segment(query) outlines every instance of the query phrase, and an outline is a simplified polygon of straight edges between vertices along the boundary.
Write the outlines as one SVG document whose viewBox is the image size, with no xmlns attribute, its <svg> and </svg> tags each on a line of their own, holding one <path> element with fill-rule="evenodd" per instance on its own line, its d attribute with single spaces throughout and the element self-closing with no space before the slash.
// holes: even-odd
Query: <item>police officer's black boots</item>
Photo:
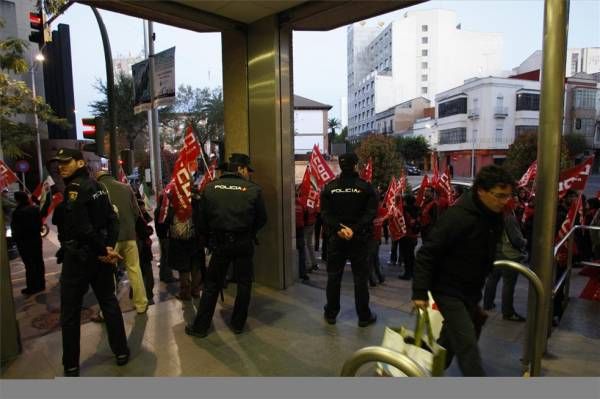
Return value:
<svg viewBox="0 0 600 399">
<path fill-rule="evenodd" d="M 64 371 L 64 376 L 67 377 L 79 377 L 80 373 L 80 371 L 79 367 L 73 367 L 71 368 L 65 368 Z"/>
</svg>

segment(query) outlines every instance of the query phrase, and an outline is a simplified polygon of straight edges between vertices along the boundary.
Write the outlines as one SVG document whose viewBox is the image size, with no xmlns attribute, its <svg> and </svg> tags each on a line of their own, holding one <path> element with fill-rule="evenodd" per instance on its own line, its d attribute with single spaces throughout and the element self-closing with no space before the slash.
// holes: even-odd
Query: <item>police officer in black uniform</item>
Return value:
<svg viewBox="0 0 600 399">
<path fill-rule="evenodd" d="M 119 224 L 118 219 L 107 194 L 96 181 L 90 179 L 82 153 L 74 149 L 61 148 L 53 159 L 58 161 L 58 168 L 65 185 L 65 198 L 53 220 L 57 223 L 61 248 L 57 256 L 63 263 L 60 280 L 62 340 L 63 344 L 63 363 L 65 376 L 79 376 L 80 338 L 80 317 L 83 297 L 91 285 L 105 319 L 109 344 L 115 356 L 118 365 L 125 365 L 129 359 L 129 352 L 123 319 L 115 291 L 113 270 L 116 262 L 122 257 L 113 249 L 119 233 Z"/>
<path fill-rule="evenodd" d="M 337 316 L 340 310 L 340 288 L 346 260 L 350 259 L 354 281 L 355 305 L 360 327 L 365 327 L 376 322 L 377 316 L 369 309 L 368 277 L 369 273 L 368 260 L 368 241 L 372 233 L 372 221 L 376 215 L 378 202 L 376 191 L 369 183 L 359 178 L 355 170 L 358 159 L 355 153 L 347 153 L 339 156 L 339 164 L 342 172 L 336 179 L 326 185 L 321 195 L 321 214 L 328 234 L 327 255 L 327 268 L 328 278 L 326 290 L 327 300 L 324 310 L 324 317 L 328 324 L 335 324 Z"/>
<path fill-rule="evenodd" d="M 223 286 L 229 264 L 232 263 L 237 287 L 237 292 L 233 311 L 230 322 L 231 329 L 237 334 L 242 332 L 246 321 L 250 302 L 253 271 L 252 257 L 254 252 L 254 244 L 257 231 L 266 224 L 267 218 L 261 187 L 249 180 L 249 173 L 253 172 L 248 155 L 235 153 L 229 158 L 228 171 L 219 178 L 207 185 L 198 204 L 198 227 L 208 240 L 212 255 L 204 281 L 204 287 L 195 321 L 184 329 L 186 334 L 198 337 L 206 336 L 211 323 L 219 293 Z"/>
</svg>

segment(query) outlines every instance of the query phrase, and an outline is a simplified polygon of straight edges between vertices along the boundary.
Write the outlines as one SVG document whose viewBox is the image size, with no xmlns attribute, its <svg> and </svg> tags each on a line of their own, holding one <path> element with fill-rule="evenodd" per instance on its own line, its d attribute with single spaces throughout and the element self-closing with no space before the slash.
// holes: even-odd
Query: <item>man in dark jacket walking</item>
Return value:
<svg viewBox="0 0 600 399">
<path fill-rule="evenodd" d="M 11 226 L 12 233 L 20 255 L 25 266 L 26 286 L 21 292 L 26 295 L 31 295 L 45 290 L 45 267 L 42 252 L 42 239 L 40 233 L 42 222 L 39 208 L 30 203 L 28 195 L 24 192 L 19 191 L 14 194 L 17 206 L 12 215 Z"/>
<path fill-rule="evenodd" d="M 503 209 L 512 195 L 513 179 L 504 169 L 492 164 L 481 169 L 476 178 L 471 195 L 463 195 L 455 206 L 449 208 L 438 220 L 417 255 L 413 283 L 412 301 L 416 307 L 425 309 L 429 306 L 427 291 L 431 291 L 433 297 L 444 319 L 439 343 L 448 350 L 447 366 L 451 361 L 455 353 L 457 357 L 460 369 L 465 376 L 485 376 L 477 341 L 485 319 L 485 314 L 478 304 L 482 296 L 482 289 L 486 278 L 492 269 L 497 245 L 503 229 L 502 216 Z"/>
<path fill-rule="evenodd" d="M 340 156 L 339 164 L 342 171 L 340 176 L 326 185 L 321 195 L 321 213 L 327 233 L 327 270 L 328 276 L 326 292 L 327 300 L 324 310 L 324 317 L 327 323 L 336 324 L 336 318 L 340 310 L 340 289 L 346 260 L 350 259 L 354 281 L 355 299 L 355 305 L 360 327 L 365 327 L 376 322 L 377 316 L 369 309 L 368 279 L 369 275 L 368 254 L 368 241 L 372 234 L 372 224 L 377 212 L 378 201 L 376 191 L 369 183 L 359 178 L 355 170 L 358 159 L 355 153 L 347 153 Z"/>
<path fill-rule="evenodd" d="M 96 182 L 90 179 L 82 153 L 76 150 L 61 148 L 54 159 L 58 161 L 59 172 L 65 183 L 65 198 L 53 220 L 57 223 L 61 245 L 59 257 L 63 263 L 60 281 L 62 342 L 63 346 L 63 363 L 65 376 L 79 376 L 80 338 L 80 320 L 83 297 L 91 285 L 105 319 L 109 345 L 116 357 L 117 365 L 125 365 L 129 359 L 129 353 L 122 315 L 115 293 L 113 268 L 115 263 L 122 258 L 114 249 L 119 233 L 119 220 L 111 205 L 107 192 Z"/>
<path fill-rule="evenodd" d="M 258 230 L 266 224 L 267 218 L 261 187 L 249 180 L 250 172 L 254 172 L 250 165 L 250 158 L 245 154 L 231 154 L 228 166 L 229 172 L 225 173 L 218 179 L 209 183 L 204 190 L 198 204 L 198 228 L 208 240 L 212 255 L 204 282 L 204 286 L 197 313 L 194 323 L 185 327 L 186 334 L 198 337 L 206 336 L 212 320 L 219 292 L 223 286 L 228 268 L 232 262 L 237 286 L 237 292 L 233 311 L 230 322 L 231 329 L 237 334 L 242 333 L 247 317 L 251 294 L 253 271 L 252 257 L 254 253 L 254 244 Z"/>
</svg>

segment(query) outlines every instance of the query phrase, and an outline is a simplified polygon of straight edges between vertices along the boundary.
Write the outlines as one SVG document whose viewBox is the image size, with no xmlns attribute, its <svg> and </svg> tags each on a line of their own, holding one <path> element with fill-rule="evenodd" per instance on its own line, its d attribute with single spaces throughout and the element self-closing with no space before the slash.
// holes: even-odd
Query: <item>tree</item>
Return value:
<svg viewBox="0 0 600 399">
<path fill-rule="evenodd" d="M 587 144 L 584 136 L 580 134 L 574 133 L 570 133 L 563 136 L 563 141 L 566 145 L 570 158 L 574 159 L 580 157 L 584 152 L 587 148 Z"/>
<path fill-rule="evenodd" d="M 398 153 L 402 156 L 405 161 L 415 162 L 420 161 L 425 157 L 431 152 L 429 145 L 423 136 L 418 136 L 416 137 L 400 137 L 396 138 L 396 149 Z"/>
<path fill-rule="evenodd" d="M 331 145 L 334 141 L 336 135 L 335 131 L 338 127 L 342 126 L 341 125 L 340 121 L 336 118 L 329 118 L 328 121 L 328 126 L 330 130 L 328 134 L 328 140 L 327 145 L 329 153 L 331 153 Z"/>
<path fill-rule="evenodd" d="M 31 156 L 22 149 L 33 142 L 37 134 L 35 127 L 21 120 L 20 115 L 32 115 L 36 113 L 40 121 L 53 123 L 62 127 L 69 127 L 67 121 L 56 116 L 50 106 L 39 96 L 34 97 L 32 92 L 24 81 L 13 79 L 10 74 L 17 75 L 27 73 L 29 66 L 23 57 L 24 50 L 29 46 L 26 42 L 20 39 L 10 37 L 0 40 L 0 138 L 2 151 L 5 157 L 14 159 L 25 156 Z M 0 20 L 0 29 L 4 26 L 4 22 Z"/>
<path fill-rule="evenodd" d="M 341 133 L 334 136 L 333 143 L 345 143 L 347 138 L 348 132 L 348 127 L 346 126 L 342 129 Z"/>
<path fill-rule="evenodd" d="M 515 179 L 520 179 L 523 174 L 531 164 L 537 157 L 537 143 L 538 137 L 537 133 L 526 133 L 517 137 L 514 142 L 510 146 L 507 153 L 507 157 L 504 163 L 504 167 L 512 174 Z M 565 142 L 563 141 L 561 149 L 560 164 L 560 168 L 563 169 L 570 166 L 569 155 Z"/>
<path fill-rule="evenodd" d="M 120 149 L 128 148 L 135 151 L 135 159 L 142 159 L 146 151 L 148 139 L 147 134 L 148 130 L 147 123 L 147 116 L 145 112 L 134 114 L 134 95 L 133 76 L 121 73 L 116 78 L 114 86 L 114 106 L 116 117 L 117 147 Z M 94 116 L 100 116 L 108 121 L 108 93 L 106 83 L 98 80 L 94 87 L 103 95 L 102 99 L 91 103 L 90 107 Z"/>
<path fill-rule="evenodd" d="M 395 143 L 393 138 L 387 136 L 374 134 L 370 135 L 363 139 L 357 148 L 356 153 L 359 158 L 359 167 L 361 167 L 371 159 L 373 166 L 373 185 L 378 186 L 387 186 L 392 176 L 398 176 L 401 169 L 401 161 L 398 157 L 395 147 Z"/>
</svg>

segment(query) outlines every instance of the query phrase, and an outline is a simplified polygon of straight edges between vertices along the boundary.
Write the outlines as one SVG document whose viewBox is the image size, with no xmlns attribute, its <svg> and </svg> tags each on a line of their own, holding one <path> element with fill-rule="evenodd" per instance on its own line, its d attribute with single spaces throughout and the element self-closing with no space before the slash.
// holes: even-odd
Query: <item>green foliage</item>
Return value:
<svg viewBox="0 0 600 399">
<path fill-rule="evenodd" d="M 421 136 L 415 137 L 400 137 L 396 138 L 396 150 L 402 157 L 406 161 L 412 161 L 410 162 L 421 161 L 425 157 L 430 154 L 430 150 L 429 145 L 425 139 L 425 138 Z"/>
<path fill-rule="evenodd" d="M 587 144 L 584 136 L 580 134 L 574 133 L 570 133 L 563 136 L 563 141 L 566 145 L 570 158 L 575 158 L 579 156 L 584 153 L 587 148 Z"/>
<path fill-rule="evenodd" d="M 340 134 L 335 135 L 333 139 L 333 143 L 345 143 L 347 138 L 348 132 L 348 128 L 346 125 L 342 130 Z"/>
<path fill-rule="evenodd" d="M 393 138 L 387 136 L 374 134 L 363 139 L 355 151 L 359 158 L 359 168 L 368 162 L 369 158 L 373 161 L 373 185 L 377 187 L 378 185 L 387 186 L 392 176 L 399 176 L 402 164 L 395 149 L 395 143 Z"/>
<path fill-rule="evenodd" d="M 0 120 L 1 144 L 4 156 L 12 159 L 29 156 L 22 149 L 35 139 L 36 133 L 35 127 L 21 121 L 18 116 L 37 113 L 39 120 L 53 123 L 59 126 L 68 127 L 66 120 L 57 117 L 49 105 L 40 97 L 34 97 L 32 92 L 24 81 L 13 79 L 10 74 L 22 74 L 27 72 L 29 66 L 23 57 L 23 53 L 27 47 L 27 43 L 22 40 L 8 37 L 0 41 Z M 5 25 L 0 19 L 0 29 Z"/>
<path fill-rule="evenodd" d="M 520 179 L 523 174 L 534 160 L 537 158 L 537 147 L 538 135 L 535 133 L 528 133 L 518 136 L 510 146 L 507 153 L 507 157 L 504 163 L 504 167 L 512 174 L 515 179 Z M 564 140 L 561 147 L 560 160 L 560 168 L 564 169 L 570 166 L 569 153 Z"/>
</svg>

